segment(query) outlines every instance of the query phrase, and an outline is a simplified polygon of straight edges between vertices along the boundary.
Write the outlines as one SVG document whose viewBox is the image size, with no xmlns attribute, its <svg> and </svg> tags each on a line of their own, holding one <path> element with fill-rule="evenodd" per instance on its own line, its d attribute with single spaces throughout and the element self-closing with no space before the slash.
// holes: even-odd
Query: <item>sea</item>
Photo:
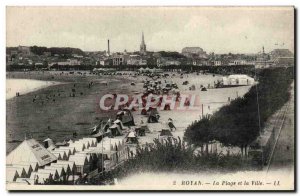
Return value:
<svg viewBox="0 0 300 196">
<path fill-rule="evenodd" d="M 16 97 L 17 92 L 18 93 L 21 95 L 41 89 L 49 86 L 58 84 L 60 82 L 49 81 L 45 81 L 29 79 L 6 79 L 6 100 Z"/>
</svg>

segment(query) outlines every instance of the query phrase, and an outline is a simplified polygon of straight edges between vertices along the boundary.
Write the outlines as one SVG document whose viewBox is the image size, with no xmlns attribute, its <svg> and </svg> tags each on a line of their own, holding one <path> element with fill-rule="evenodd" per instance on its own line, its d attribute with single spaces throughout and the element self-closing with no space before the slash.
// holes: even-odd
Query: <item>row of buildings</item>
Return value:
<svg viewBox="0 0 300 196">
<path fill-rule="evenodd" d="M 122 66 L 126 65 L 131 66 L 155 66 L 159 67 L 170 66 L 191 65 L 196 66 L 215 66 L 248 65 L 254 65 L 260 68 L 276 66 L 294 66 L 294 54 L 287 49 L 276 49 L 268 53 L 266 53 L 263 47 L 261 52 L 254 54 L 234 54 L 230 53 L 226 54 L 217 54 L 213 53 L 207 54 L 201 47 L 186 47 L 182 49 L 181 53 L 175 52 L 164 52 L 166 51 L 155 52 L 147 51 L 146 42 L 145 44 L 144 33 L 142 37 L 139 51 L 133 52 L 127 52 L 126 50 L 123 52 L 110 53 L 110 44 L 108 39 L 107 51 L 87 52 L 83 52 L 83 54 L 51 54 L 51 52 L 44 52 L 41 54 L 36 54 L 30 50 L 30 47 L 20 46 L 14 49 L 7 50 L 6 59 L 7 66 L 13 65 L 15 66 L 33 66 L 37 68 L 66 67 L 72 67 L 85 66 L 94 67 L 117 66 Z"/>
</svg>

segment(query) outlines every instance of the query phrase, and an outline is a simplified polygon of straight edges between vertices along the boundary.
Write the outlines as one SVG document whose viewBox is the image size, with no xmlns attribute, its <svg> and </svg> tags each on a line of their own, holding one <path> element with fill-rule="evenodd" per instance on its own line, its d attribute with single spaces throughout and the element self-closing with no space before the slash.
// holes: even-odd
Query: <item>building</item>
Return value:
<svg viewBox="0 0 300 196">
<path fill-rule="evenodd" d="M 207 54 L 206 53 L 202 48 L 198 47 L 186 47 L 182 49 L 182 54 L 187 57 L 190 58 L 207 58 Z"/>
<path fill-rule="evenodd" d="M 99 61 L 99 65 L 103 66 L 107 66 L 111 65 L 111 63 L 110 59 L 106 58 L 101 59 Z"/>
<path fill-rule="evenodd" d="M 124 65 L 126 64 L 126 55 L 115 53 L 117 54 L 113 54 L 112 58 L 113 62 L 114 67 L 115 66 Z"/>
<path fill-rule="evenodd" d="M 195 66 L 208 66 L 209 64 L 207 60 L 208 59 L 200 58 L 194 58 L 196 59 L 192 59 L 192 65 Z"/>
<path fill-rule="evenodd" d="M 246 60 L 242 59 L 238 59 L 231 61 L 227 64 L 230 65 L 247 65 L 248 63 Z"/>
<path fill-rule="evenodd" d="M 212 65 L 215 66 L 221 66 L 222 65 L 222 61 L 220 60 L 214 60 L 213 62 L 212 60 Z"/>
<path fill-rule="evenodd" d="M 274 64 L 272 65 L 277 67 L 280 66 L 293 66 L 294 64 L 294 55 L 290 50 L 286 49 L 274 49 L 274 50 L 270 52 L 270 59 Z"/>
<path fill-rule="evenodd" d="M 50 67 L 54 65 L 63 66 L 74 66 L 79 65 L 82 63 L 77 59 L 68 59 L 65 61 L 66 60 L 60 61 L 56 61 L 49 64 L 50 66 Z"/>
<path fill-rule="evenodd" d="M 146 66 L 147 64 L 147 60 L 143 59 L 140 55 L 129 55 L 128 59 L 127 60 L 127 65 L 131 65 L 142 66 Z"/>
<path fill-rule="evenodd" d="M 22 53 L 20 54 L 26 55 L 27 56 L 31 54 L 30 47 L 24 46 L 18 46 L 18 51 Z"/>
<path fill-rule="evenodd" d="M 258 56 L 255 63 L 255 67 L 258 68 L 265 68 L 270 67 L 272 63 L 268 61 L 270 60 L 270 59 L 269 55 L 265 53 L 264 47 L 262 47 L 262 52 L 258 54 Z"/>
<path fill-rule="evenodd" d="M 146 45 L 144 39 L 144 33 L 142 33 L 142 40 L 140 46 L 140 54 L 145 55 L 147 51 L 146 49 Z"/>
<path fill-rule="evenodd" d="M 181 65 L 181 62 L 180 61 L 175 59 L 171 57 L 161 57 L 157 59 L 157 65 L 158 67 L 167 66 L 173 66 L 173 65 L 177 66 Z"/>
</svg>

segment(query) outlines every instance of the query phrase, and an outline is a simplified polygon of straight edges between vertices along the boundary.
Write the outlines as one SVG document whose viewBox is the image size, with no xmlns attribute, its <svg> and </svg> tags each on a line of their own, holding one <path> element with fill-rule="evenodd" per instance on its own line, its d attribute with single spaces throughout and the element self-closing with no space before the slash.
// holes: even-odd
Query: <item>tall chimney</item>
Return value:
<svg viewBox="0 0 300 196">
<path fill-rule="evenodd" d="M 108 55 L 110 55 L 110 47 L 109 38 L 108 40 L 108 53 L 107 51 Z"/>
</svg>

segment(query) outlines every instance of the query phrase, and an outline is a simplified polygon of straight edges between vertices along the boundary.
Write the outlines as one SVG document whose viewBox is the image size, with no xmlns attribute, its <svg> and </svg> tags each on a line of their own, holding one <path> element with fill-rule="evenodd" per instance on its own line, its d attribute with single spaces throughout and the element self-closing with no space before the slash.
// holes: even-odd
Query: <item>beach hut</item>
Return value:
<svg viewBox="0 0 300 196">
<path fill-rule="evenodd" d="M 127 134 L 126 138 L 126 142 L 132 144 L 137 144 L 138 142 L 137 136 L 135 131 L 131 131 Z"/>
<path fill-rule="evenodd" d="M 67 163 L 65 164 L 52 163 L 49 167 L 59 167 L 63 168 L 64 172 L 65 172 L 66 176 L 74 174 L 73 173 L 73 172 Z M 74 170 L 75 172 L 75 169 Z"/>
<path fill-rule="evenodd" d="M 24 169 L 26 173 L 26 177 L 29 178 L 31 173 L 33 172 L 35 168 L 33 170 L 33 167 L 29 164 L 23 164 L 19 163 L 21 164 L 10 165 L 6 165 L 9 166 L 16 167 L 20 167 L 24 168 Z"/>
<path fill-rule="evenodd" d="M 79 139 L 79 140 L 75 142 L 76 144 L 80 143 L 85 145 L 85 149 L 88 149 L 91 145 L 90 141 L 88 140 Z"/>
<path fill-rule="evenodd" d="M 38 173 L 49 173 L 52 177 L 53 181 L 54 179 L 55 181 L 60 179 L 60 177 L 57 170 L 55 169 L 40 169 L 39 168 Z"/>
<path fill-rule="evenodd" d="M 45 166 L 45 168 L 43 169 L 48 170 L 55 170 L 58 172 L 58 176 L 59 175 L 61 180 L 66 180 L 66 171 L 65 171 L 63 166 L 56 165 L 52 165 L 50 166 Z"/>
<path fill-rule="evenodd" d="M 101 149 L 105 151 L 115 151 L 117 152 L 116 157 L 117 155 L 116 160 L 117 162 L 121 160 L 124 160 L 125 158 L 126 152 L 125 154 L 126 148 L 125 144 L 126 142 L 126 137 L 119 137 L 117 138 L 104 138 L 99 144 L 98 142 L 97 148 L 98 150 Z M 114 156 L 116 155 L 111 155 Z"/>
<path fill-rule="evenodd" d="M 114 121 L 114 124 L 117 124 L 121 130 L 124 130 L 125 128 L 121 120 L 119 119 L 118 119 Z"/>
<path fill-rule="evenodd" d="M 158 113 L 157 108 L 151 108 L 148 119 L 148 123 L 157 123 L 160 117 L 160 115 Z"/>
<path fill-rule="evenodd" d="M 71 155 L 69 159 L 69 161 L 73 161 L 75 164 L 75 174 L 79 175 L 80 174 L 88 173 L 89 171 L 89 164 L 86 156 Z"/>
<path fill-rule="evenodd" d="M 52 154 L 56 156 L 57 160 L 63 160 L 60 154 L 61 153 L 52 152 Z"/>
<path fill-rule="evenodd" d="M 43 141 L 44 145 L 44 146 L 46 149 L 51 151 L 52 150 L 56 148 L 56 147 L 52 139 L 48 138 Z"/>
<path fill-rule="evenodd" d="M 81 152 L 77 152 L 72 156 L 83 156 L 87 158 L 88 163 L 90 163 L 92 159 L 91 155 L 86 152 L 88 151 L 83 151 Z M 88 150 L 87 148 L 86 150 Z"/>
<path fill-rule="evenodd" d="M 69 161 L 71 160 L 67 161 L 62 161 L 58 160 L 57 163 L 53 163 L 50 165 L 54 164 L 52 165 L 64 165 L 65 172 L 66 171 L 71 171 L 73 175 L 74 172 L 75 174 L 76 169 L 76 165 L 74 161 Z"/>
<path fill-rule="evenodd" d="M 54 153 L 59 153 L 61 156 L 63 161 L 64 160 L 68 160 L 68 159 L 71 154 L 71 150 L 69 149 L 63 149 L 57 148 L 52 151 Z"/>
<path fill-rule="evenodd" d="M 50 172 L 46 173 L 36 172 L 32 172 L 30 177 L 31 178 L 29 179 L 34 181 L 34 184 L 47 184 L 53 181 L 53 177 L 51 173 Z"/>
<path fill-rule="evenodd" d="M 224 77 L 222 78 L 222 82 L 221 82 L 224 88 L 225 87 L 238 86 L 242 86 L 253 85 L 255 81 L 254 79 L 246 75 L 240 74 L 236 74 L 232 75 L 227 76 L 229 77 Z"/>
<path fill-rule="evenodd" d="M 64 147 L 65 146 L 61 147 L 60 147 L 56 149 L 67 151 L 67 150 L 70 151 L 71 155 L 75 153 L 76 151 L 75 147 L 70 146 Z"/>
<path fill-rule="evenodd" d="M 134 131 L 135 131 L 137 136 L 145 136 L 146 134 L 145 135 L 146 131 L 145 129 L 141 129 L 141 127 L 139 126 L 135 127 L 134 126 Z"/>
<path fill-rule="evenodd" d="M 16 179 L 20 177 L 16 169 L 12 168 L 9 169 L 8 167 L 6 170 L 6 182 L 12 182 L 16 181 Z"/>
<path fill-rule="evenodd" d="M 5 168 L 10 169 L 14 170 L 13 169 L 17 170 L 17 171 L 19 175 L 19 177 L 26 178 L 27 176 L 27 174 L 24 168 L 25 167 L 20 166 L 20 167 L 12 165 L 13 166 L 8 166 Z"/>
<path fill-rule="evenodd" d="M 29 178 L 31 173 L 33 172 L 33 170 L 31 166 L 32 165 L 8 165 L 5 167 L 10 168 L 16 168 L 20 176 L 20 177 Z"/>
<path fill-rule="evenodd" d="M 122 135 L 122 132 L 117 124 L 112 124 L 114 125 L 110 126 L 108 130 L 111 137 L 112 136 L 113 137 Z"/>
<path fill-rule="evenodd" d="M 74 147 L 76 152 L 79 152 L 84 150 L 85 148 L 86 150 L 86 147 L 84 143 L 76 141 L 76 142 L 73 143 L 68 146 L 73 148 Z"/>
<path fill-rule="evenodd" d="M 25 163 L 27 162 L 21 162 L 17 164 L 14 165 L 28 166 L 30 166 L 32 168 L 32 172 L 37 171 L 39 166 L 38 166 L 37 162 Z"/>
<path fill-rule="evenodd" d="M 82 138 L 82 140 L 85 140 L 89 142 L 90 143 L 90 147 L 94 147 L 97 146 L 97 139 L 95 138 Z"/>
<path fill-rule="evenodd" d="M 126 109 L 122 109 L 124 110 L 118 112 L 117 115 L 117 117 L 116 118 L 122 121 L 123 125 L 126 126 L 133 126 L 135 125 L 133 116 L 130 110 Z"/>
<path fill-rule="evenodd" d="M 102 167 L 105 171 L 109 171 L 113 168 L 118 164 L 120 160 L 125 160 L 121 158 L 120 157 L 117 151 L 109 149 L 108 149 L 105 147 L 98 147 L 92 151 L 91 152 L 91 153 L 98 154 L 103 157 L 99 160 L 103 160 L 103 163 L 102 161 L 100 162 Z"/>
<path fill-rule="evenodd" d="M 33 163 L 37 163 L 39 167 L 41 167 L 57 160 L 57 158 L 49 151 L 43 146 L 33 139 L 25 139 L 22 143 L 7 156 L 6 160 L 6 164 L 10 165 L 14 164 L 18 164 L 22 162 L 28 164 Z"/>
<path fill-rule="evenodd" d="M 141 124 L 140 127 L 141 131 L 142 130 L 146 133 L 150 133 L 151 132 L 147 124 Z"/>
<path fill-rule="evenodd" d="M 109 119 L 106 121 L 101 120 L 100 123 L 92 128 L 91 129 L 91 135 L 94 139 L 95 137 L 98 143 L 102 138 L 106 136 L 106 133 L 108 129 L 112 124 L 112 120 L 110 119 Z"/>
</svg>

